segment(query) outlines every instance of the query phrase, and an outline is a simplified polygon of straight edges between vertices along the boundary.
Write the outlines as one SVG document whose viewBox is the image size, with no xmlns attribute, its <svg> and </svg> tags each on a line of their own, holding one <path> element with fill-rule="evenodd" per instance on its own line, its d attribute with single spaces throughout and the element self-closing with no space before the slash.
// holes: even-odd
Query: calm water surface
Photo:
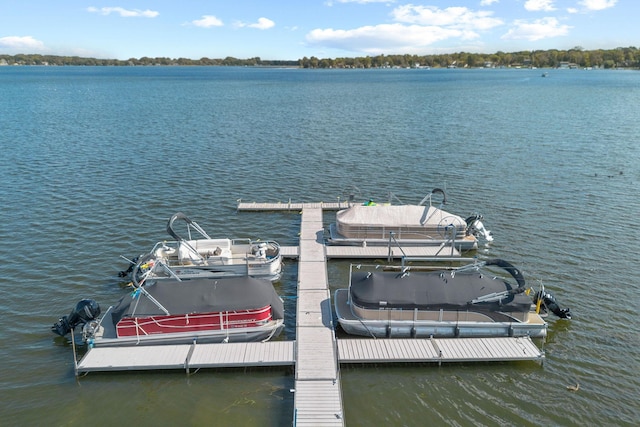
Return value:
<svg viewBox="0 0 640 427">
<path fill-rule="evenodd" d="M 284 245 L 297 245 L 298 214 L 235 213 L 236 201 L 334 201 L 351 193 L 362 199 L 387 200 L 390 193 L 405 203 L 416 203 L 434 187 L 446 188 L 450 210 L 462 215 L 481 211 L 497 241 L 477 253 L 480 258 L 501 257 L 520 267 L 531 285 L 541 282 L 575 315 L 571 322 L 551 318 L 545 364 L 521 363 L 344 367 L 341 372 L 347 426 L 495 425 L 630 426 L 640 422 L 639 291 L 640 268 L 637 261 L 640 166 L 640 73 L 625 71 L 550 70 L 546 79 L 539 70 L 382 70 L 360 71 L 229 68 L 184 68 L 0 67 L 0 204 L 0 281 L 0 307 L 3 323 L 0 333 L 0 412 L 2 425 L 54 425 L 76 426 L 92 424 L 280 426 L 292 424 L 294 376 L 290 369 L 201 371 L 189 377 L 182 372 L 105 373 L 74 379 L 71 343 L 52 334 L 48 327 L 83 297 L 92 297 L 106 308 L 127 291 L 118 286 L 117 272 L 126 266 L 120 255 L 133 256 L 166 238 L 165 223 L 174 212 L 183 211 L 214 236 L 275 239 Z M 287 303 L 287 328 L 281 339 L 294 339 L 296 264 L 290 260 L 277 288 Z M 330 261 L 329 278 L 332 291 L 347 284 L 348 261 Z M 579 392 L 568 392 L 565 386 L 580 383 Z"/>
</svg>

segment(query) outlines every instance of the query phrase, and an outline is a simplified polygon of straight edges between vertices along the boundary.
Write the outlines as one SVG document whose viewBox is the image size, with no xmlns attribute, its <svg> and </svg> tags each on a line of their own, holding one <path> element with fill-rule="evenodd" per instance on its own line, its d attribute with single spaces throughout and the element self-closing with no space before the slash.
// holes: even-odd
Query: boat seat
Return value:
<svg viewBox="0 0 640 427">
<path fill-rule="evenodd" d="M 188 244 L 180 244 L 178 251 L 179 259 L 183 261 L 188 260 L 195 262 L 202 261 L 203 258 L 207 258 L 212 256 L 224 258 L 230 258 L 232 254 L 231 247 L 231 241 L 228 239 L 204 239 L 200 240 L 189 240 L 185 242 Z M 189 246 L 197 251 L 198 254 L 194 253 L 189 247 Z"/>
<path fill-rule="evenodd" d="M 232 254 L 230 250 L 226 249 L 223 250 L 222 248 L 218 247 L 215 248 L 217 249 L 207 251 L 201 254 L 206 258 L 230 258 Z"/>
</svg>

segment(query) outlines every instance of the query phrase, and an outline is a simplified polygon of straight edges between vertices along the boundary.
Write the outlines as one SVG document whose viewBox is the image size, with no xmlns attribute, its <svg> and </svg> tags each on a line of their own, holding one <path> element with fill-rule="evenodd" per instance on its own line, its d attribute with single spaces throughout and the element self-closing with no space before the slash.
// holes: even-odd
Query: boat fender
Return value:
<svg viewBox="0 0 640 427">
<path fill-rule="evenodd" d="M 543 291 L 539 291 L 534 298 L 534 302 L 537 306 L 541 301 L 545 307 L 556 315 L 560 318 L 565 319 L 571 319 L 571 314 L 569 308 L 560 308 L 554 296 L 548 293 Z"/>
<path fill-rule="evenodd" d="M 83 299 L 77 303 L 75 307 L 68 316 L 61 317 L 51 328 L 51 331 L 61 336 L 64 336 L 73 330 L 76 326 L 85 324 L 90 321 L 96 319 L 100 313 L 100 308 L 98 304 L 95 300 L 87 299 Z"/>
</svg>

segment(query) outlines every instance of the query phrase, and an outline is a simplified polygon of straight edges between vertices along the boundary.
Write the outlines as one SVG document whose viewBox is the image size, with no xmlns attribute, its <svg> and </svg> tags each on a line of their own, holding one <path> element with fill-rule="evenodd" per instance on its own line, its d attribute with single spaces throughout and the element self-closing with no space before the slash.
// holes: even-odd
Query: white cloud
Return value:
<svg viewBox="0 0 640 427">
<path fill-rule="evenodd" d="M 196 26 L 198 27 L 207 28 L 223 26 L 224 25 L 222 21 L 216 17 L 212 15 L 203 15 L 201 19 L 192 21 L 191 23 Z"/>
<path fill-rule="evenodd" d="M 23 52 L 21 51 L 27 52 L 42 51 L 46 48 L 43 42 L 34 38 L 31 36 L 8 36 L 0 38 L 0 49 L 6 49 L 10 51 Z"/>
<path fill-rule="evenodd" d="M 554 0 L 527 0 L 524 5 L 525 9 L 529 11 L 553 11 L 557 9 L 554 6 Z"/>
<path fill-rule="evenodd" d="M 332 48 L 376 54 L 400 52 L 407 53 L 422 53 L 427 46 L 439 41 L 451 38 L 471 39 L 479 37 L 475 32 L 458 29 L 448 28 L 442 28 L 434 26 L 405 25 L 399 24 L 385 24 L 374 26 L 366 26 L 350 30 L 316 29 L 307 34 L 306 39 L 310 44 L 318 44 L 328 48 Z"/>
<path fill-rule="evenodd" d="M 489 11 L 479 11 L 475 12 L 465 7 L 449 7 L 445 9 L 440 9 L 433 6 L 417 6 L 409 4 L 398 7 L 392 11 L 392 16 L 396 21 L 406 23 L 422 25 L 431 25 L 455 28 L 463 28 L 467 30 L 486 30 L 503 24 L 502 20 L 492 17 L 493 12 Z"/>
<path fill-rule="evenodd" d="M 255 23 L 247 23 L 240 21 L 236 21 L 234 24 L 235 27 L 240 28 L 246 27 L 259 29 L 264 30 L 274 27 L 275 23 L 271 20 L 267 18 L 262 17 Z"/>
<path fill-rule="evenodd" d="M 583 6 L 589 10 L 601 10 L 613 7 L 617 2 L 617 0 L 582 0 L 577 3 Z"/>
<path fill-rule="evenodd" d="M 468 40 L 474 40 L 480 37 L 479 32 L 488 30 L 505 24 L 502 20 L 494 17 L 492 11 L 474 11 L 464 7 L 450 7 L 443 9 L 432 6 L 425 6 L 409 4 L 396 7 L 391 13 L 391 17 L 397 23 L 368 26 L 345 30 L 327 29 L 315 29 L 306 35 L 307 43 L 354 52 L 363 52 L 369 54 L 392 53 L 400 52 L 420 54 L 425 52 L 427 48 L 438 42 L 449 39 Z"/>
<path fill-rule="evenodd" d="M 150 10 L 126 9 L 119 7 L 102 7 L 104 8 L 89 7 L 86 11 L 93 13 L 98 13 L 104 15 L 109 15 L 112 13 L 118 14 L 122 17 L 139 17 L 154 18 L 158 16 L 159 12 Z"/>
<path fill-rule="evenodd" d="M 498 0 L 481 0 L 480 3 L 481 6 L 489 6 L 495 3 L 497 3 L 500 1 Z"/>
<path fill-rule="evenodd" d="M 257 23 L 249 24 L 248 27 L 264 30 L 274 27 L 275 25 L 274 21 L 271 20 L 267 18 L 261 17 L 260 16 Z"/>
<path fill-rule="evenodd" d="M 566 35 L 572 27 L 565 25 L 560 25 L 559 21 L 556 18 L 548 17 L 530 22 L 523 20 L 515 20 L 513 26 L 506 34 L 501 37 L 502 39 L 515 40 L 522 39 L 530 41 L 535 41 L 547 38 L 562 36 Z"/>
</svg>

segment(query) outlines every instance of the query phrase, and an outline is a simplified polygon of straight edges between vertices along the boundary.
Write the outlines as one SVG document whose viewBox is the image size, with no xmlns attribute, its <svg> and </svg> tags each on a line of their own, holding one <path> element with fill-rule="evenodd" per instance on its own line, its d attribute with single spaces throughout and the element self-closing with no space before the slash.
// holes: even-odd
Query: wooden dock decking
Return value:
<svg viewBox="0 0 640 427">
<path fill-rule="evenodd" d="M 84 373 L 101 371 L 177 369 L 185 369 L 188 373 L 190 369 L 247 366 L 279 366 L 295 364 L 295 341 L 273 341 L 271 342 L 208 344 L 192 344 L 149 346 L 111 347 L 101 347 L 89 349 L 76 367 L 77 373 Z"/>
<path fill-rule="evenodd" d="M 238 210 L 261 211 L 299 211 L 302 215 L 299 246 L 281 246 L 282 256 L 298 259 L 298 273 L 295 341 L 273 341 L 261 343 L 231 343 L 91 348 L 75 366 L 76 374 L 100 371 L 164 369 L 183 369 L 187 372 L 197 369 L 248 366 L 295 366 L 294 407 L 293 426 L 344 426 L 344 413 L 339 364 L 412 362 L 425 363 L 488 361 L 544 360 L 544 354 L 528 337 L 514 338 L 388 339 L 353 338 L 336 339 L 327 273 L 327 258 L 386 258 L 390 255 L 388 247 L 326 246 L 323 240 L 323 209 L 341 209 L 349 206 L 346 202 L 332 203 L 239 203 Z M 433 251 L 439 248 L 404 248 L 405 254 L 392 253 L 393 258 L 404 256 L 450 260 Z M 456 252 L 450 259 L 457 261 L 465 260 Z"/>
<path fill-rule="evenodd" d="M 242 202 L 240 198 L 237 203 L 237 211 L 301 211 L 305 208 L 309 209 L 332 210 L 338 210 L 350 207 L 352 204 L 347 201 L 327 202 L 299 203 L 290 201 L 286 202 L 265 203 L 253 202 Z"/>
<path fill-rule="evenodd" d="M 344 426 L 341 385 L 339 374 L 338 359 L 327 273 L 325 246 L 318 238 L 319 231 L 323 230 L 322 208 L 305 206 L 302 211 L 298 265 L 298 282 L 297 291 L 298 299 L 296 317 L 296 338 L 297 346 L 294 395 L 294 426 Z"/>
<path fill-rule="evenodd" d="M 437 363 L 450 362 L 510 361 L 542 359 L 543 355 L 535 344 L 527 337 L 499 337 L 495 338 L 452 338 L 435 339 L 431 338 L 423 339 L 340 339 L 338 343 L 339 359 L 342 363 L 416 362 L 433 362 Z"/>
</svg>

